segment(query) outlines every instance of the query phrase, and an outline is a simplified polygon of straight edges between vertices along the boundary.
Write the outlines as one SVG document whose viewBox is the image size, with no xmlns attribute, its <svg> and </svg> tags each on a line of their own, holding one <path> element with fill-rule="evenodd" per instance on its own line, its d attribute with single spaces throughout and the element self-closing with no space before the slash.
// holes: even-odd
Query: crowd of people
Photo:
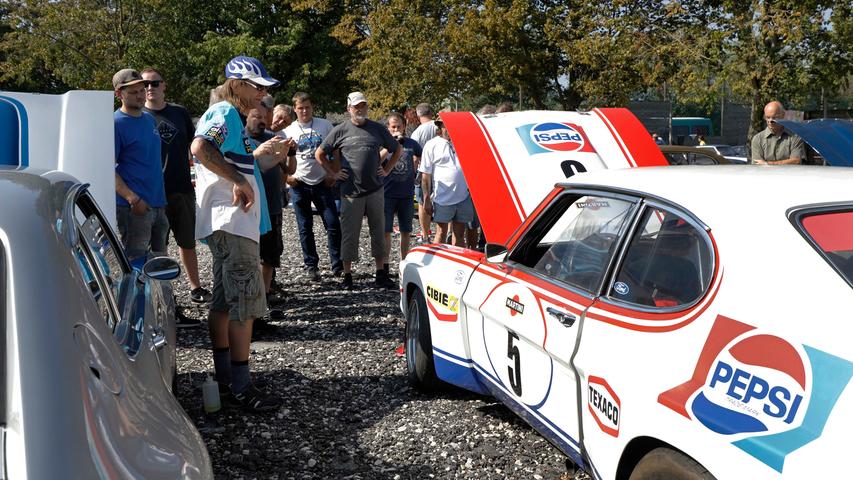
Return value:
<svg viewBox="0 0 853 480">
<path fill-rule="evenodd" d="M 371 254 L 375 263 L 374 287 L 396 289 L 390 262 L 396 218 L 401 258 L 411 247 L 416 200 L 421 241 L 447 242 L 476 249 L 483 243 L 474 209 L 452 142 L 441 119 L 426 102 L 404 113 L 391 113 L 383 124 L 369 119 L 368 96 L 358 91 L 347 96 L 348 119 L 336 125 L 314 115 L 314 102 L 307 92 L 295 92 L 290 104 L 275 104 L 268 90 L 279 85 L 258 59 L 238 55 L 225 66 L 225 82 L 212 91 L 209 108 L 194 125 L 186 108 L 166 101 L 167 81 L 157 69 L 122 69 L 113 76 L 113 88 L 121 106 L 114 113 L 115 136 L 117 224 L 123 245 L 130 260 L 166 251 L 171 230 L 188 280 L 191 302 L 209 305 L 208 323 L 216 380 L 225 401 L 253 411 L 275 410 L 282 400 L 254 384 L 248 371 L 252 330 L 260 320 L 285 318 L 279 306 L 288 292 L 274 277 L 284 250 L 282 234 L 283 209 L 292 204 L 307 282 L 323 280 L 313 226 L 315 211 L 326 230 L 330 275 L 340 278 L 340 288 L 354 289 L 353 263 L 357 261 L 363 220 L 367 219 Z M 200 283 L 196 242 L 206 245 L 212 257 L 212 284 L 209 290 Z M 176 310 L 178 328 L 194 327 L 202 323 Z M 509 105 L 483 107 L 482 115 L 512 109 Z M 189 165 L 195 169 L 194 185 Z"/>
<path fill-rule="evenodd" d="M 400 255 L 404 258 L 411 245 L 415 197 L 422 240 L 481 249 L 485 241 L 454 147 L 444 122 L 426 102 L 405 113 L 390 113 L 384 125 L 369 119 L 369 101 L 361 91 L 347 95 L 348 119 L 336 125 L 314 115 L 314 102 L 307 92 L 295 92 L 291 105 L 275 103 L 267 90 L 280 85 L 255 57 L 237 56 L 225 66 L 225 81 L 212 92 L 210 106 L 194 126 L 187 109 L 165 101 L 167 82 L 157 69 L 122 69 L 113 76 L 113 88 L 122 106 L 114 112 L 115 135 L 117 224 L 123 245 L 130 259 L 167 251 L 169 230 L 174 237 L 190 288 L 190 300 L 209 305 L 208 323 L 216 379 L 225 400 L 253 411 L 275 410 L 282 399 L 253 385 L 249 372 L 250 341 L 257 319 L 283 319 L 284 313 L 275 307 L 285 299 L 286 288 L 274 278 L 284 250 L 282 234 L 283 208 L 290 202 L 294 211 L 307 281 L 320 281 L 322 277 L 314 233 L 315 209 L 325 228 L 331 276 L 340 277 L 341 289 L 354 289 L 353 263 L 357 261 L 363 220 L 367 218 L 371 254 L 375 263 L 375 287 L 396 289 L 390 262 L 395 218 L 400 234 Z M 780 103 L 772 102 L 764 109 L 768 129 L 754 136 L 753 163 L 800 163 L 803 141 L 784 132 L 774 121 L 785 114 Z M 213 261 L 211 290 L 201 286 L 196 250 L 197 241 L 208 246 Z M 178 328 L 198 326 L 201 322 L 176 311 Z M 487 115 L 511 110 L 511 105 L 484 106 L 477 114 Z M 195 185 L 191 180 L 190 161 L 195 165 Z"/>
</svg>

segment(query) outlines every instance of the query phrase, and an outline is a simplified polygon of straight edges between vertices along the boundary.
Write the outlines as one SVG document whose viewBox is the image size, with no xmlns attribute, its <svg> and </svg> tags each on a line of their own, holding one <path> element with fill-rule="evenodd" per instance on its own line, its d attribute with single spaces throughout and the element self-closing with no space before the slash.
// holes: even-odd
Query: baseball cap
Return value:
<svg viewBox="0 0 853 480">
<path fill-rule="evenodd" d="M 118 89 L 135 84 L 144 82 L 144 80 L 140 73 L 136 70 L 127 68 L 128 69 L 123 69 L 115 73 L 112 79 L 114 89 Z"/>
<path fill-rule="evenodd" d="M 231 59 L 227 64 L 225 68 L 225 77 L 237 79 L 248 80 L 263 86 L 272 87 L 279 85 L 279 81 L 269 76 L 266 70 L 260 61 L 254 57 L 242 56 L 238 56 Z"/>
<path fill-rule="evenodd" d="M 365 95 L 361 92 L 351 92 L 347 97 L 347 106 L 352 106 L 367 102 Z"/>
</svg>

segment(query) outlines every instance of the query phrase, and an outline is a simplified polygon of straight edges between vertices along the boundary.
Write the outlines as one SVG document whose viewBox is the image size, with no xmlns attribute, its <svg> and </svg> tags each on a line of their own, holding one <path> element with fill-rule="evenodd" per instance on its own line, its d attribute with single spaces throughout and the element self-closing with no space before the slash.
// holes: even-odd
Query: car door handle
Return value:
<svg viewBox="0 0 853 480">
<path fill-rule="evenodd" d="M 560 323 L 566 327 L 570 327 L 574 324 L 577 319 L 577 317 L 573 315 L 563 312 L 552 307 L 547 307 L 546 310 L 548 314 L 557 319 Z"/>
<path fill-rule="evenodd" d="M 152 326 L 151 329 L 151 338 L 153 347 L 157 350 L 161 350 L 167 343 L 167 341 L 164 329 L 160 326 Z"/>
</svg>

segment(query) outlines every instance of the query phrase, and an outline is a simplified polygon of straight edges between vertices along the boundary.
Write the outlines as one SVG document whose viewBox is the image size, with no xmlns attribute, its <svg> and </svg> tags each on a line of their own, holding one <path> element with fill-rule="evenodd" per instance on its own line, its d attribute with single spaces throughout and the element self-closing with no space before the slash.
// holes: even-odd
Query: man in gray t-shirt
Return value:
<svg viewBox="0 0 853 480">
<path fill-rule="evenodd" d="M 376 262 L 376 285 L 385 288 L 396 288 L 395 284 L 389 279 L 384 269 L 384 184 L 382 179 L 392 171 L 402 151 L 400 145 L 382 125 L 367 118 L 368 106 L 365 96 L 360 92 L 353 92 L 348 96 L 347 103 L 351 118 L 335 127 L 325 138 L 316 152 L 316 159 L 327 171 L 341 182 L 341 206 L 342 248 L 341 257 L 343 261 L 344 273 L 343 288 L 352 290 L 353 284 L 351 270 L 352 262 L 358 259 L 359 236 L 363 217 L 367 214 L 371 241 L 371 253 Z M 341 169 L 335 172 L 328 154 L 339 149 L 341 156 Z M 394 154 L 385 166 L 381 165 L 380 151 L 383 147 Z"/>
</svg>

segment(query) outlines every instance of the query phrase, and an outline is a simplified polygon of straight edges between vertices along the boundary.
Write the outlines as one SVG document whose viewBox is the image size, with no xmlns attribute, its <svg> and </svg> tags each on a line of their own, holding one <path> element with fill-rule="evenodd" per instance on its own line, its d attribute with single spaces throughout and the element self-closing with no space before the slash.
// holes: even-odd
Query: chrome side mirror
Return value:
<svg viewBox="0 0 853 480">
<path fill-rule="evenodd" d="M 180 267 L 176 260 L 166 256 L 162 257 L 156 257 L 151 259 L 146 262 L 142 269 L 143 274 L 147 277 L 155 280 L 164 281 L 172 280 L 176 278 L 180 275 Z"/>
</svg>

